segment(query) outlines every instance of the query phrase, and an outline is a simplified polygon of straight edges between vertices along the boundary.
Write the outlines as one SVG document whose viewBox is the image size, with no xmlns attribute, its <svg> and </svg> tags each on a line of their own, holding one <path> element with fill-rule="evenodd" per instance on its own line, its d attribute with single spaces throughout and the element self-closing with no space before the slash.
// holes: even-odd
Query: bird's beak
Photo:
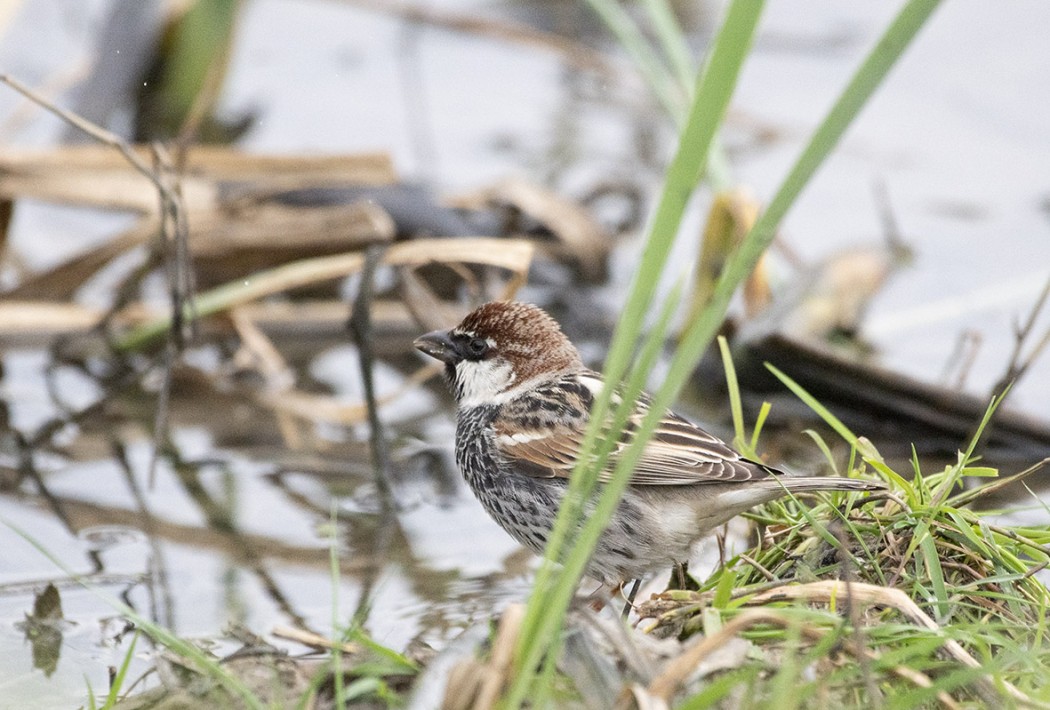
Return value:
<svg viewBox="0 0 1050 710">
<path fill-rule="evenodd" d="M 413 343 L 414 347 L 426 354 L 440 361 L 451 364 L 458 362 L 461 358 L 457 352 L 454 344 L 447 331 L 438 330 L 428 333 L 417 338 Z"/>
</svg>

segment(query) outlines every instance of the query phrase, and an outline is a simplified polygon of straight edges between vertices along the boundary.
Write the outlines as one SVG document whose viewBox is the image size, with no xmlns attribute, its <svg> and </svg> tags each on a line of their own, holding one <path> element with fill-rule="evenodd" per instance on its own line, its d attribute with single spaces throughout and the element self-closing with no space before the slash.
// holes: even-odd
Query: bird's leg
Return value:
<svg viewBox="0 0 1050 710">
<path fill-rule="evenodd" d="M 627 618 L 634 604 L 634 600 L 640 586 L 640 577 L 634 580 L 630 590 L 627 595 L 625 605 L 623 609 L 622 616 L 625 620 Z M 623 588 L 623 583 L 621 583 L 620 587 L 621 593 Z"/>
<path fill-rule="evenodd" d="M 677 588 L 682 590 L 686 589 L 687 579 L 688 561 L 674 563 L 674 573 L 677 583 Z"/>
</svg>

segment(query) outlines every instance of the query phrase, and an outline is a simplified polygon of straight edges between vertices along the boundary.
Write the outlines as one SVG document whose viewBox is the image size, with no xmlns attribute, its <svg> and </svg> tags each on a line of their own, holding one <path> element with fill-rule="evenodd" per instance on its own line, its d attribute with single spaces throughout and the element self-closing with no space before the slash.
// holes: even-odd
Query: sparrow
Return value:
<svg viewBox="0 0 1050 710">
<path fill-rule="evenodd" d="M 555 320 L 537 306 L 516 302 L 489 302 L 470 313 L 453 329 L 430 332 L 414 340 L 414 347 L 445 364 L 445 375 L 458 405 L 455 444 L 455 460 L 469 487 L 492 518 L 519 543 L 542 555 L 576 462 L 594 402 L 606 385 L 600 374 L 588 369 Z M 667 411 L 644 449 L 618 507 L 599 540 L 586 569 L 586 575 L 606 585 L 616 585 L 688 561 L 693 544 L 737 514 L 788 494 L 822 490 L 871 491 L 885 487 L 879 482 L 833 477 L 796 477 L 740 455 L 726 443 L 673 412 Z M 608 482 L 619 456 L 650 409 L 651 399 L 643 393 L 639 398 L 598 481 Z M 588 516 L 595 506 L 592 500 L 584 511 Z"/>
</svg>

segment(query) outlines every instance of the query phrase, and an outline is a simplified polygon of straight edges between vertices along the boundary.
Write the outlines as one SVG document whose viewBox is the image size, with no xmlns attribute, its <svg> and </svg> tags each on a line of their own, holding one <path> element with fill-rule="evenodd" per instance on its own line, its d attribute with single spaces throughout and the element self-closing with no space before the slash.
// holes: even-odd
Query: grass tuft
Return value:
<svg viewBox="0 0 1050 710">
<path fill-rule="evenodd" d="M 642 606 L 650 632 L 683 629 L 682 637 L 710 628 L 710 613 L 718 613 L 725 624 L 758 605 L 777 622 L 749 626 L 739 634 L 753 645 L 741 666 L 688 690 L 681 707 L 696 708 L 717 707 L 721 699 L 747 697 L 743 707 L 781 706 L 788 695 L 803 706 L 842 704 L 848 707 L 1050 707 L 1050 647 L 1047 643 L 1047 614 L 1050 592 L 1038 573 L 1050 563 L 1050 527 L 1008 527 L 996 523 L 991 515 L 965 506 L 1000 484 L 993 469 L 975 465 L 973 455 L 983 424 L 953 466 L 926 475 L 917 464 L 911 482 L 888 467 L 871 447 L 844 430 L 843 440 L 865 450 L 852 475 L 885 474 L 891 488 L 887 496 L 865 502 L 860 493 L 825 494 L 812 506 L 791 497 L 768 504 L 748 515 L 759 527 L 756 546 L 732 558 L 699 583 L 698 591 L 658 595 Z M 977 488 L 952 497 L 951 492 L 969 477 L 981 482 Z M 989 404 L 984 425 L 1000 401 Z"/>
</svg>

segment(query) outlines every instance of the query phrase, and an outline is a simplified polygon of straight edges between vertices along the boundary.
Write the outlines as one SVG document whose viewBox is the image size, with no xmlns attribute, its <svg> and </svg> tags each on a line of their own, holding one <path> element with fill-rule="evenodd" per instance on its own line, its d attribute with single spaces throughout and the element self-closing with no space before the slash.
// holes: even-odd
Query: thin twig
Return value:
<svg viewBox="0 0 1050 710">
<path fill-rule="evenodd" d="M 1050 297 L 1050 279 L 1048 279 L 1024 322 L 1015 324 L 1014 331 L 1014 346 L 1005 371 L 992 387 L 990 395 L 990 399 L 1000 398 L 995 412 L 1002 411 L 1004 402 L 1038 357 L 1050 342 L 1050 327 L 1027 356 L 1022 355 L 1026 342 L 1031 335 L 1038 317 Z M 984 441 L 988 441 L 989 433 L 995 425 L 996 416 L 994 412 L 986 425 L 983 434 Z M 976 434 L 977 424 L 966 439 L 971 442 Z"/>
<path fill-rule="evenodd" d="M 374 245 L 366 250 L 364 263 L 360 276 L 359 290 L 353 305 L 353 311 L 348 323 L 349 329 L 358 349 L 358 356 L 370 428 L 370 444 L 375 482 L 384 514 L 396 509 L 389 478 L 390 472 L 389 459 L 374 390 L 374 351 L 372 345 L 371 305 L 373 293 L 374 274 L 382 256 L 382 248 Z"/>
<path fill-rule="evenodd" d="M 27 98 L 48 110 L 74 127 L 82 131 L 93 138 L 120 151 L 132 166 L 151 181 L 159 192 L 166 189 L 159 177 L 132 149 L 128 143 L 115 134 L 87 120 L 76 114 L 58 106 L 39 93 L 7 74 L 0 74 L 0 82 L 7 84 Z"/>
<path fill-rule="evenodd" d="M 952 351 L 946 361 L 938 381 L 947 387 L 957 391 L 965 389 L 966 382 L 976 360 L 982 343 L 982 335 L 977 331 L 968 329 L 961 332 L 958 336 Z"/>
<path fill-rule="evenodd" d="M 1050 464 L 1050 456 L 1017 473 L 961 493 L 948 499 L 946 503 L 952 507 L 959 507 L 970 504 L 976 499 L 999 491 L 1023 480 Z"/>
<path fill-rule="evenodd" d="M 150 598 L 151 618 L 169 628 L 174 627 L 174 601 L 164 560 L 162 546 L 158 543 L 154 516 L 150 510 L 145 496 L 135 477 L 124 443 L 113 435 L 110 443 L 111 449 L 138 510 L 139 518 L 138 524 L 146 536 L 150 550 L 149 569 L 147 590 Z M 159 586 L 161 606 L 158 606 L 156 590 Z"/>
<path fill-rule="evenodd" d="M 39 493 L 47 502 L 56 516 L 71 535 L 76 536 L 77 533 L 59 500 L 53 495 L 45 483 L 33 459 L 34 445 L 26 440 L 20 431 L 13 431 L 15 441 L 19 454 L 19 473 L 21 478 L 28 478 L 34 481 Z"/>
<path fill-rule="evenodd" d="M 782 580 L 779 580 L 776 575 L 756 560 L 741 552 L 738 557 L 758 571 L 768 581 L 773 582 L 782 583 Z"/>
<path fill-rule="evenodd" d="M 1050 341 L 1050 329 L 1046 332 L 1026 358 L 1022 359 L 1022 351 L 1027 340 L 1031 336 L 1036 320 L 1050 298 L 1050 279 L 1048 279 L 1032 307 L 1024 323 L 1015 324 L 1014 333 L 1014 347 L 1005 372 L 992 388 L 991 396 L 997 396 L 1005 391 L 1008 385 L 1017 384 Z"/>
<path fill-rule="evenodd" d="M 624 605 L 621 616 L 626 621 L 630 612 L 634 607 L 634 600 L 640 586 L 641 580 L 640 578 L 636 578 L 633 582 L 630 592 L 626 596 Z M 623 587 L 622 585 L 619 588 L 622 595 Z"/>
<path fill-rule="evenodd" d="M 354 644 L 346 642 L 341 643 L 312 632 L 300 628 L 278 625 L 272 629 L 271 634 L 275 637 L 292 641 L 321 650 L 332 650 L 337 648 L 343 653 L 348 654 L 359 653 L 360 647 Z"/>
<path fill-rule="evenodd" d="M 192 322 L 195 317 L 188 253 L 188 225 L 177 179 L 171 178 L 171 171 L 166 169 L 171 163 L 161 146 L 153 146 L 154 167 L 149 166 L 124 139 L 116 134 L 101 127 L 72 112 L 58 106 L 39 93 L 7 74 L 0 74 L 0 80 L 79 130 L 100 142 L 118 150 L 133 168 L 149 180 L 157 191 L 159 212 L 161 223 L 159 253 L 166 254 L 168 245 L 172 246 L 171 254 L 174 258 L 163 260 L 168 272 L 172 314 L 168 333 L 178 351 L 185 343 L 184 318 L 187 314 Z M 170 348 L 166 348 L 164 363 L 166 374 L 160 395 L 154 428 L 154 454 L 150 465 L 149 486 L 153 487 L 160 446 L 166 436 L 167 411 L 166 406 L 169 399 L 170 369 L 175 358 Z M 186 301 L 191 305 L 184 309 Z"/>
<path fill-rule="evenodd" d="M 904 244 L 899 223 L 889 195 L 888 187 L 884 179 L 877 179 L 873 186 L 874 196 L 882 228 L 883 235 L 888 245 L 896 251 L 907 248 Z"/>
<path fill-rule="evenodd" d="M 381 514 L 373 540 L 374 560 L 384 559 L 390 544 L 396 521 L 397 507 L 390 482 L 390 463 L 374 390 L 373 372 L 374 368 L 374 354 L 372 343 L 371 309 L 375 271 L 383 255 L 383 247 L 371 246 L 366 251 L 360 277 L 359 289 L 348 324 L 350 331 L 358 349 L 358 356 L 370 427 L 370 445 L 373 467 L 374 478 L 381 505 Z M 362 583 L 360 596 L 354 614 L 354 622 L 363 624 L 370 609 L 370 602 L 379 570 L 373 565 L 368 571 Z"/>
<path fill-rule="evenodd" d="M 169 294 L 173 316 L 171 334 L 180 351 L 193 334 L 192 330 L 197 318 L 194 295 L 195 286 L 188 243 L 189 237 L 189 227 L 182 201 L 181 189 L 172 158 L 161 144 L 155 142 L 152 147 L 156 174 L 162 187 L 160 191 L 161 227 L 160 231 L 162 258 L 168 278 Z"/>
<path fill-rule="evenodd" d="M 162 380 L 157 395 L 156 410 L 154 414 L 152 446 L 152 450 L 148 470 L 147 480 L 150 491 L 154 490 L 161 452 L 168 440 L 167 434 L 170 408 L 171 389 L 173 378 L 173 365 L 174 355 L 172 343 L 170 341 L 165 344 L 162 357 Z"/>
</svg>

